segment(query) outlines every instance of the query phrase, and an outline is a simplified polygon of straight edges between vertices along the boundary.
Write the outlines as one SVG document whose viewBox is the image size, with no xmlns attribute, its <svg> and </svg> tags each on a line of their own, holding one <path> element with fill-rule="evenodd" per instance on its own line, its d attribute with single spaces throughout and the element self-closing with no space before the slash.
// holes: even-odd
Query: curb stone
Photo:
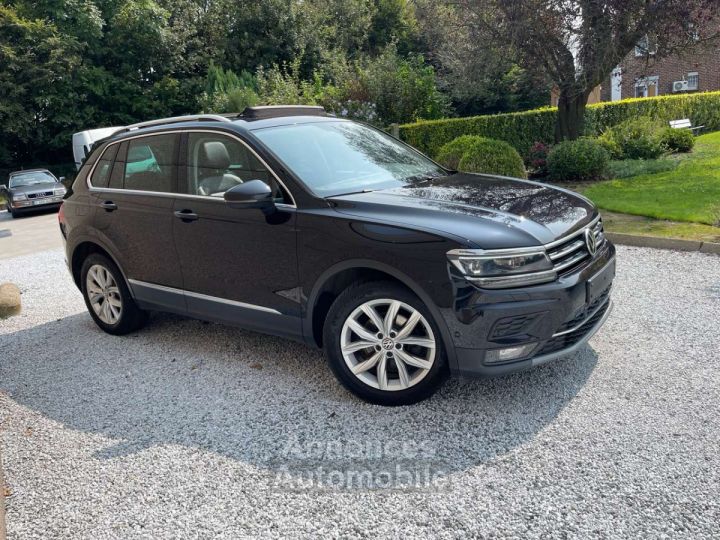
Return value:
<svg viewBox="0 0 720 540">
<path fill-rule="evenodd" d="M 619 233 L 605 232 L 606 236 L 614 243 L 624 245 L 639 247 L 646 247 L 682 251 L 720 254 L 720 243 L 705 242 L 701 241 L 634 235 Z"/>
</svg>

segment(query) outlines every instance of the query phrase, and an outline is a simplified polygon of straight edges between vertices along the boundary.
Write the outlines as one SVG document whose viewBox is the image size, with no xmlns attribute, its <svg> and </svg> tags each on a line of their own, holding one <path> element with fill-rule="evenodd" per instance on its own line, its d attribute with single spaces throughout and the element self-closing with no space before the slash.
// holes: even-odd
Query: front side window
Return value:
<svg viewBox="0 0 720 540">
<path fill-rule="evenodd" d="M 447 174 L 443 169 L 421 154 L 380 131 L 352 122 L 339 121 L 299 124 L 256 129 L 253 133 L 274 153 L 314 192 L 323 197 L 361 191 L 399 187 L 428 178 Z"/>
<path fill-rule="evenodd" d="M 12 176 L 9 181 L 9 188 L 13 188 L 32 185 L 36 184 L 53 183 L 57 182 L 57 179 L 50 173 L 43 171 L 32 171 L 30 172 L 17 174 Z"/>
<path fill-rule="evenodd" d="M 275 193 L 276 202 L 289 202 L 287 197 L 281 190 L 271 173 L 241 141 L 219 133 L 191 132 L 188 136 L 188 149 L 186 174 L 184 190 L 181 185 L 180 192 L 192 195 L 222 197 L 225 192 L 235 186 L 251 180 L 261 180 L 270 186 Z"/>
<path fill-rule="evenodd" d="M 179 134 L 163 134 L 137 138 L 129 141 L 125 161 L 123 184 L 124 189 L 144 191 L 165 192 L 175 192 L 175 180 L 177 169 L 177 156 L 179 141 Z"/>
</svg>

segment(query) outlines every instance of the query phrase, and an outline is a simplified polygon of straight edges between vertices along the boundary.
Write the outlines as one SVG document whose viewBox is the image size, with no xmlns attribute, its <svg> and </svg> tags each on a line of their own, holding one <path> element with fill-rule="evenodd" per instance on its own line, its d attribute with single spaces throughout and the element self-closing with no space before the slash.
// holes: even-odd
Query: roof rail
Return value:
<svg viewBox="0 0 720 540">
<path fill-rule="evenodd" d="M 123 127 L 114 132 L 113 135 L 124 132 L 131 131 L 147 127 L 194 121 L 208 121 L 229 122 L 233 121 L 230 118 L 222 115 L 214 114 L 201 114 L 197 115 L 190 115 L 171 117 L 146 121 L 133 124 Z"/>
<path fill-rule="evenodd" d="M 262 106 L 246 107 L 239 117 L 240 118 L 250 120 L 255 120 L 279 117 L 292 116 L 327 116 L 325 109 L 321 106 L 293 105 L 275 105 L 273 106 Z"/>
</svg>

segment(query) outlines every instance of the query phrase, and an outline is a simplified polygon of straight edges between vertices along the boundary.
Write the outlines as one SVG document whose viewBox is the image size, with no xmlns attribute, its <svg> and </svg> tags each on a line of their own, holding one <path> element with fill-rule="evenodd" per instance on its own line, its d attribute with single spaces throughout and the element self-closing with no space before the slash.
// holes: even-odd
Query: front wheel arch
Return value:
<svg viewBox="0 0 720 540">
<path fill-rule="evenodd" d="M 360 259 L 341 262 L 327 269 L 317 280 L 308 298 L 306 314 L 303 320 L 303 333 L 308 341 L 321 348 L 322 342 L 317 333 L 322 336 L 323 328 L 329 305 L 325 308 L 320 302 L 322 294 L 333 280 L 347 272 L 356 272 L 369 277 L 363 281 L 380 281 L 382 276 L 398 283 L 406 288 L 420 299 L 431 313 L 440 332 L 450 369 L 456 370 L 457 364 L 452 338 L 443 317 L 435 303 L 422 287 L 404 273 L 389 265 L 377 261 Z M 315 310 L 319 308 L 324 312 L 319 317 Z"/>
</svg>

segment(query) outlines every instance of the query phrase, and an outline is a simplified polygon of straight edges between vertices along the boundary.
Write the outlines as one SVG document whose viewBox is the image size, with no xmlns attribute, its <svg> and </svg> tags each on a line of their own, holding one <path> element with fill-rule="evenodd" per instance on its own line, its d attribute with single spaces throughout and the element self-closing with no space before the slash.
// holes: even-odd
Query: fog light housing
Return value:
<svg viewBox="0 0 720 540">
<path fill-rule="evenodd" d="M 530 343 L 511 347 L 489 350 L 485 354 L 485 364 L 494 364 L 507 362 L 519 359 L 530 355 L 537 345 L 537 343 Z"/>
</svg>

